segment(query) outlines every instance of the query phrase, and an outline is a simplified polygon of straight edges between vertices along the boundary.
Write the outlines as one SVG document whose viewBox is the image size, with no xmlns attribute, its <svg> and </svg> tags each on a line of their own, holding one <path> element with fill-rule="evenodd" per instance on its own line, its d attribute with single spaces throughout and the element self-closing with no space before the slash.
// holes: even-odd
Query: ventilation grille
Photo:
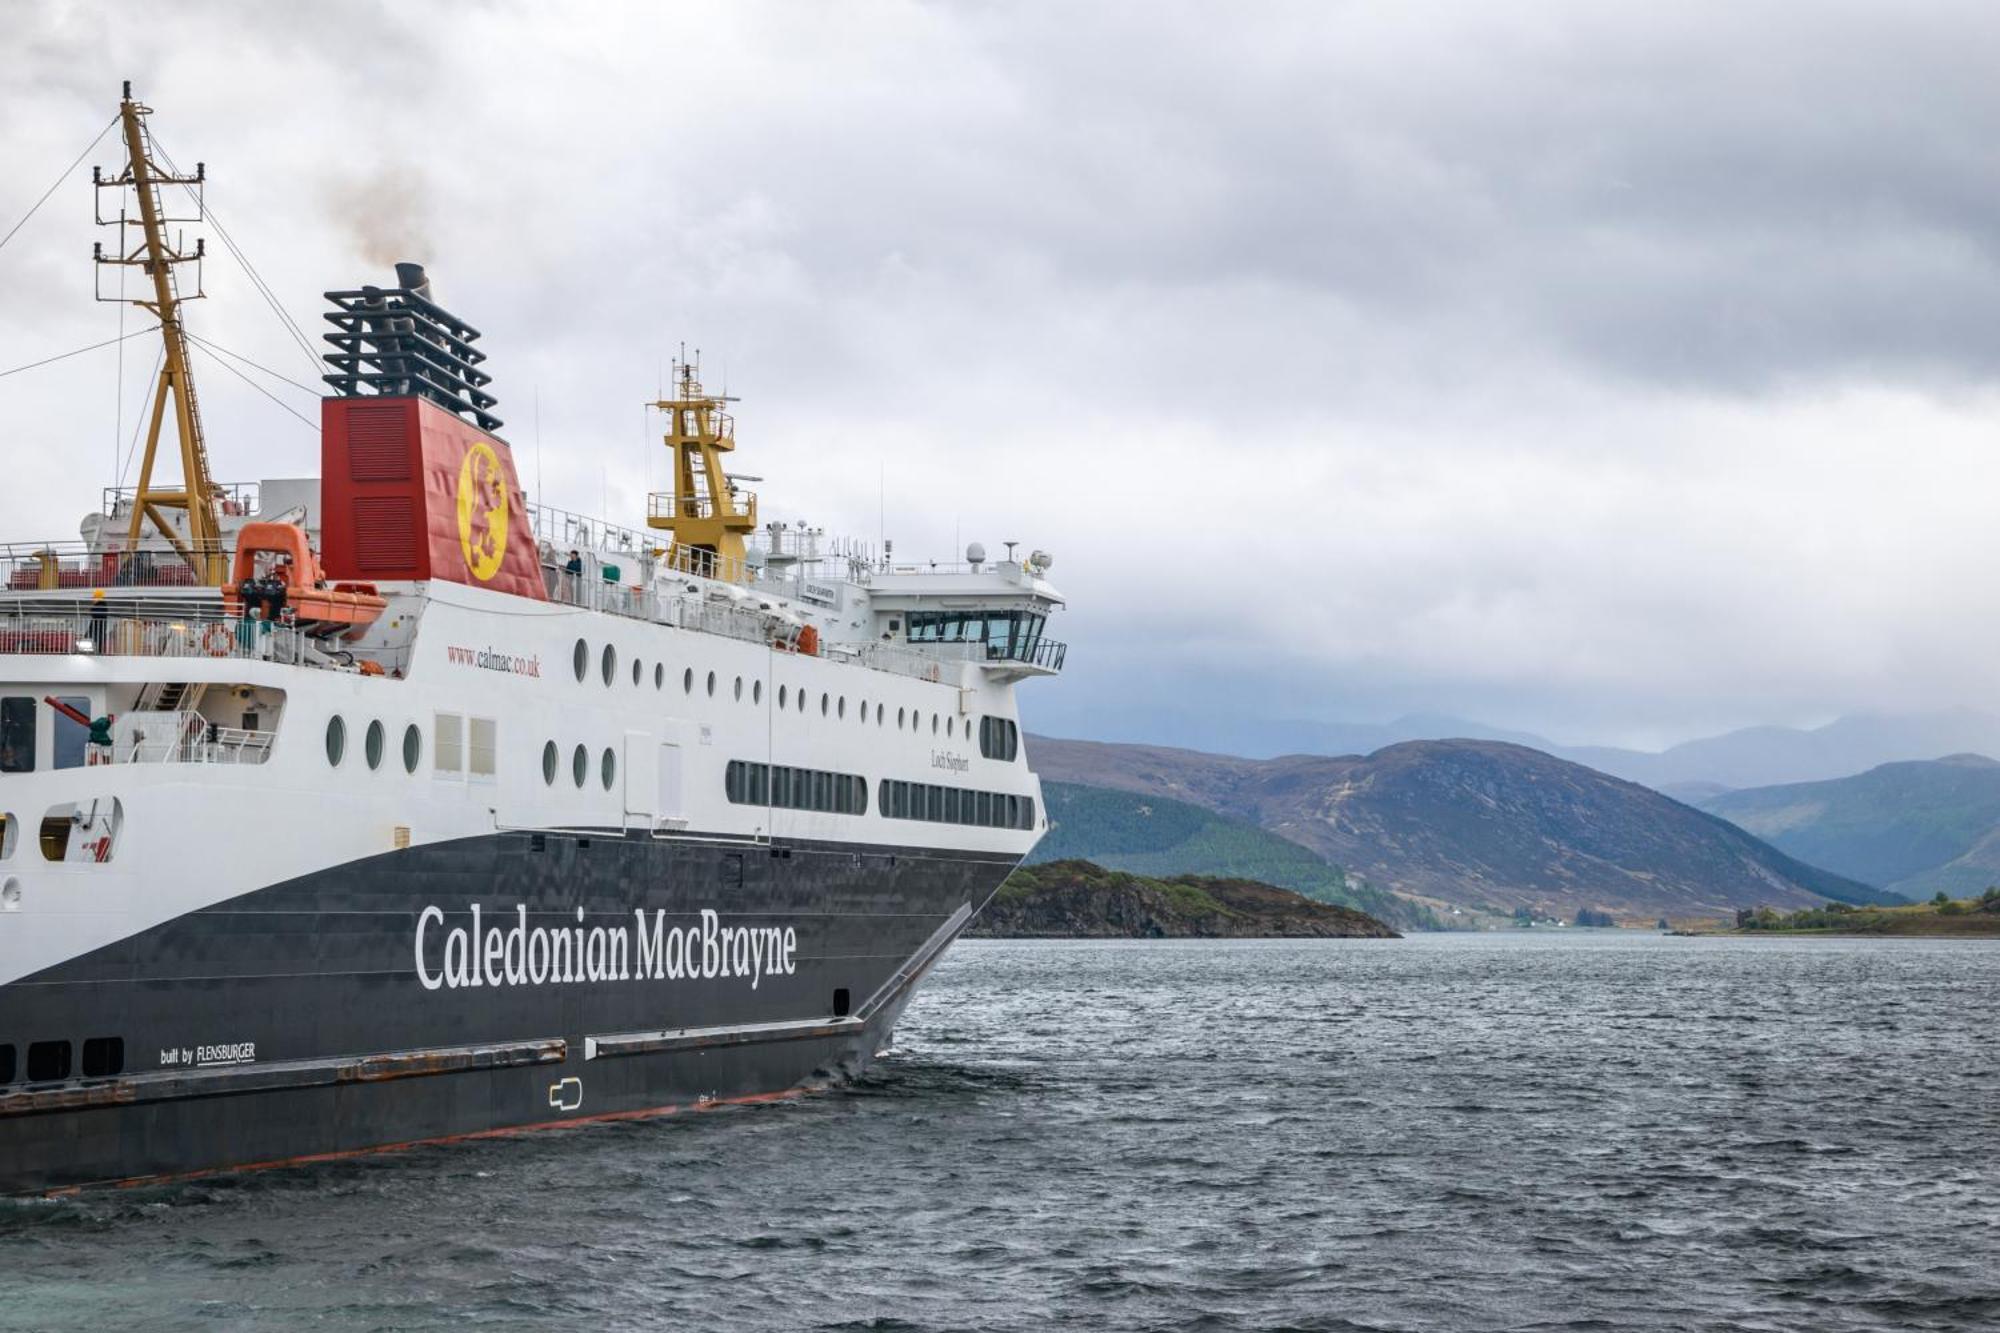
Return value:
<svg viewBox="0 0 2000 1333">
<path fill-rule="evenodd" d="M 408 481 L 411 475 L 411 455 L 404 408 L 400 405 L 358 407 L 349 409 L 347 416 L 349 475 L 354 482 Z"/>
<path fill-rule="evenodd" d="M 412 498 L 405 496 L 358 497 L 352 501 L 357 567 L 364 574 L 413 574 L 418 560 L 416 513 Z"/>
</svg>

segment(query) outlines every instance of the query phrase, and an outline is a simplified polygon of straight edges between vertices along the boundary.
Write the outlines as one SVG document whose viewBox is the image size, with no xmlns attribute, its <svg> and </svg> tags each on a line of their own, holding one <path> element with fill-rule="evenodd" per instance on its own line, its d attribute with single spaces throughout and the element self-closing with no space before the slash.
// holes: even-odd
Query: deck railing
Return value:
<svg viewBox="0 0 2000 1333">
<path fill-rule="evenodd" d="M 158 658 L 259 660 L 295 663 L 303 660 L 304 635 L 297 627 L 266 621 L 248 621 L 230 617 L 140 616 L 107 610 L 102 614 L 46 614 L 29 611 L 0 614 L 0 654 L 132 656 Z"/>
<path fill-rule="evenodd" d="M 0 586 L 11 592 L 130 588 L 199 588 L 203 583 L 189 559 L 170 547 L 160 546 L 131 551 L 98 549 L 82 541 L 60 542 L 0 543 Z M 234 547 L 229 543 L 193 543 L 189 552 L 197 558 L 217 554 L 226 560 Z"/>
<path fill-rule="evenodd" d="M 216 726 L 197 710 L 131 712 L 118 719 L 112 745 L 90 747 L 90 764 L 161 763 L 260 764 L 268 759 L 276 732 Z"/>
</svg>

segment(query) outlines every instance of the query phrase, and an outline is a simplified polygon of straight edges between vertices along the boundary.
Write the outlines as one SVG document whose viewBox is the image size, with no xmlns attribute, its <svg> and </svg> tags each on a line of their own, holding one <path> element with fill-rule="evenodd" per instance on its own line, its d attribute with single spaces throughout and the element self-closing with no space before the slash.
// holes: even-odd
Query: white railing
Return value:
<svg viewBox="0 0 2000 1333">
<path fill-rule="evenodd" d="M 108 609 L 102 614 L 0 613 L 0 654 L 132 656 L 155 658 L 262 660 L 297 664 L 304 660 L 304 635 L 296 626 L 226 617 L 153 617 L 118 614 Z"/>
<path fill-rule="evenodd" d="M 91 746 L 91 764 L 159 763 L 262 764 L 268 759 L 276 732 L 217 726 L 196 710 L 129 712 L 117 720 L 111 747 Z"/>
</svg>

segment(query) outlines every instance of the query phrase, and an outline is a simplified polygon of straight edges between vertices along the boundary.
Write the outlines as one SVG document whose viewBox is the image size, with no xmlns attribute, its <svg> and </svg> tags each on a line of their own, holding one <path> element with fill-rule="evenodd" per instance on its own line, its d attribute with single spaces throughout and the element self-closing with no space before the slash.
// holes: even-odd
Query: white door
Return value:
<svg viewBox="0 0 2000 1333">
<path fill-rule="evenodd" d="M 681 746 L 672 742 L 661 742 L 657 752 L 657 782 L 656 825 L 684 827 L 685 820 L 683 768 Z"/>
<path fill-rule="evenodd" d="M 627 731 L 624 737 L 624 810 L 628 827 L 647 829 L 652 828 L 658 800 L 655 769 L 647 763 L 654 739 L 650 733 Z"/>
</svg>

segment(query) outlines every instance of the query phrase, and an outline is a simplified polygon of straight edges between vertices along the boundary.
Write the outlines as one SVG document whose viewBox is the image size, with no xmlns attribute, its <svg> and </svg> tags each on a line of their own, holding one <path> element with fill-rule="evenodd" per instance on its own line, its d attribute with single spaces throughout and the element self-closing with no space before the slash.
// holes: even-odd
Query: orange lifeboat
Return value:
<svg viewBox="0 0 2000 1333">
<path fill-rule="evenodd" d="M 297 625 L 313 636 L 358 640 L 388 605 L 372 584 L 342 582 L 329 586 L 303 529 L 293 524 L 258 522 L 245 524 L 238 534 L 230 583 L 223 588 L 223 600 L 229 615 L 242 615 L 245 609 L 240 585 L 255 577 L 258 555 L 278 556 L 275 569 L 285 583 L 285 605 L 293 610 Z"/>
</svg>

